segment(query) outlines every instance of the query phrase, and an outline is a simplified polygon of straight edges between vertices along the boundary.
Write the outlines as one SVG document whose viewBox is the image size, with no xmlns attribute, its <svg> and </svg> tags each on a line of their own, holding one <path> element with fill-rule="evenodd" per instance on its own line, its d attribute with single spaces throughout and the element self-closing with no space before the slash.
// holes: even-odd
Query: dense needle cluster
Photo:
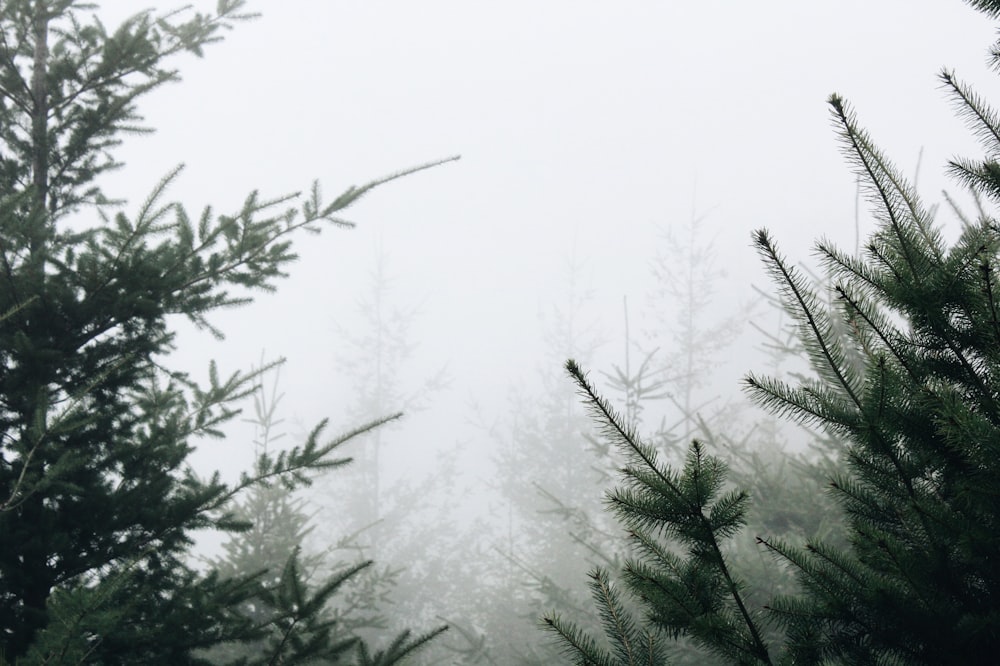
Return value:
<svg viewBox="0 0 1000 666">
<path fill-rule="evenodd" d="M 832 309 L 801 272 L 781 255 L 766 230 L 755 232 L 753 241 L 777 287 L 784 308 L 793 318 L 814 374 L 797 384 L 750 374 L 744 384 L 756 402 L 788 418 L 818 428 L 843 443 L 838 472 L 829 479 L 829 491 L 842 511 L 847 540 L 843 545 L 820 538 L 799 542 L 759 534 L 758 544 L 794 574 L 799 589 L 752 608 L 743 597 L 754 581 L 742 581 L 725 545 L 741 527 L 754 491 L 728 488 L 723 464 L 695 441 L 680 472 L 657 463 L 656 453 L 602 400 L 574 362 L 566 366 L 605 434 L 628 458 L 621 485 L 608 501 L 628 530 L 636 552 L 622 574 L 623 589 L 615 588 L 607 571 L 594 571 L 592 586 L 609 641 L 610 650 L 553 615 L 546 619 L 576 664 L 668 664 L 669 640 L 683 635 L 721 663 L 894 664 L 995 663 L 1000 653 L 1000 536 L 1000 308 L 997 279 L 1000 225 L 989 210 L 1000 198 L 1000 116 L 948 70 L 940 80 L 985 150 L 984 159 L 954 159 L 949 170 L 971 194 L 977 209 L 973 217 L 952 206 L 963 227 L 960 238 L 950 246 L 944 242 L 929 210 L 897 169 L 878 150 L 839 95 L 828 100 L 846 156 L 863 184 L 879 226 L 857 257 L 823 242 L 816 244 L 836 299 Z M 1000 15 L 1000 2 L 972 3 L 992 16 Z M 1000 70 L 999 46 L 990 56 Z"/>
<path fill-rule="evenodd" d="M 293 259 L 291 239 L 301 231 L 318 232 L 321 225 L 351 226 L 338 215 L 370 190 L 402 173 L 349 189 L 331 202 L 323 201 L 318 184 L 302 194 L 267 197 L 255 192 L 222 215 L 209 208 L 194 214 L 166 195 L 180 168 L 167 175 L 132 214 L 103 195 L 97 180 L 106 170 L 122 167 L 111 154 L 125 133 L 144 131 L 135 105 L 140 97 L 179 76 L 164 64 L 178 52 L 198 54 L 236 22 L 249 18 L 242 0 L 220 0 L 212 13 L 141 11 L 112 32 L 105 29 L 88 4 L 71 0 L 16 0 L 0 3 L 0 663 L 207 663 L 195 653 L 226 642 L 257 641 L 274 648 L 239 663 L 289 663 L 354 655 L 360 663 L 392 663 L 428 639 L 401 634 L 385 651 L 375 652 L 317 619 L 317 612 L 354 568 L 310 590 L 292 556 L 269 584 L 259 570 L 228 578 L 191 568 L 191 531 L 200 529 L 245 530 L 249 526 L 232 513 L 232 501 L 245 490 L 271 481 L 299 487 L 315 472 L 341 464 L 334 450 L 355 435 L 380 425 L 378 421 L 324 443 L 322 423 L 302 445 L 260 459 L 235 485 L 198 477 L 185 463 L 197 437 L 219 436 L 218 426 L 236 414 L 234 402 L 254 392 L 260 372 L 220 376 L 213 365 L 204 386 L 164 365 L 173 340 L 167 316 L 180 314 L 219 336 L 207 319 L 215 310 L 247 302 L 253 290 L 272 290 Z M 256 601 L 278 611 L 261 620 L 240 611 Z"/>
</svg>

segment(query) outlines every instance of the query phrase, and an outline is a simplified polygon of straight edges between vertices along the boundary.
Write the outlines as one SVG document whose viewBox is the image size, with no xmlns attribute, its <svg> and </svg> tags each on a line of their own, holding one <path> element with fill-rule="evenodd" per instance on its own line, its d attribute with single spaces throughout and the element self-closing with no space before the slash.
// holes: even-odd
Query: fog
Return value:
<svg viewBox="0 0 1000 666">
<path fill-rule="evenodd" d="M 503 506 L 491 489 L 498 446 L 515 412 L 554 384 L 569 384 L 561 367 L 567 356 L 581 354 L 596 377 L 624 360 L 624 297 L 634 331 L 657 325 L 645 316 L 655 284 L 650 267 L 669 230 L 683 236 L 697 218 L 700 240 L 710 240 L 719 272 L 711 315 L 721 321 L 753 301 L 769 283 L 749 243 L 752 229 L 768 227 L 786 255 L 811 264 L 810 247 L 820 235 L 851 248 L 874 224 L 862 205 L 857 217 L 855 180 L 840 151 L 825 100 L 834 91 L 846 97 L 878 145 L 906 174 L 919 175 L 919 190 L 932 202 L 939 200 L 946 160 L 978 149 L 938 87 L 937 72 L 948 66 L 987 96 L 997 85 L 983 62 L 996 29 L 963 2 L 592 2 L 286 2 L 250 4 L 262 17 L 239 26 L 200 58 L 177 59 L 183 81 L 152 92 L 139 107 L 155 134 L 130 137 L 119 154 L 127 167 L 104 181 L 108 194 L 128 198 L 134 210 L 163 175 L 182 162 L 187 165 L 169 194 L 192 209 L 236 210 L 253 188 L 270 197 L 306 189 L 317 178 L 327 196 L 402 169 L 457 154 L 461 159 L 378 187 L 344 215 L 358 226 L 296 238 L 299 260 L 274 294 L 255 294 L 253 304 L 210 317 L 226 337 L 222 342 L 182 321 L 173 365 L 203 378 L 211 358 L 225 374 L 283 356 L 280 386 L 287 444 L 327 416 L 334 434 L 368 418 L 356 404 L 360 369 L 352 369 L 368 329 L 358 302 L 373 298 L 372 275 L 380 264 L 389 280 L 382 305 L 387 322 L 398 313 L 411 354 L 392 361 L 394 401 L 385 411 L 405 410 L 405 419 L 385 431 L 379 455 L 385 488 L 433 478 L 445 458 L 459 463 L 448 483 L 462 500 L 454 506 L 458 524 L 487 523 Z M 762 368 L 761 335 L 743 319 L 717 360 L 705 397 L 738 395 L 741 374 Z M 252 464 L 252 427 L 238 419 L 228 426 L 226 440 L 201 442 L 193 462 L 203 474 L 218 468 L 229 479 Z M 551 344 L 552 331 L 572 310 L 579 349 Z M 110 25 L 135 7 L 131 0 L 101 3 Z M 768 326 L 774 313 L 758 305 L 757 320 Z M 428 389 L 439 372 L 446 381 Z M 567 450 L 567 466 L 579 458 Z"/>
</svg>

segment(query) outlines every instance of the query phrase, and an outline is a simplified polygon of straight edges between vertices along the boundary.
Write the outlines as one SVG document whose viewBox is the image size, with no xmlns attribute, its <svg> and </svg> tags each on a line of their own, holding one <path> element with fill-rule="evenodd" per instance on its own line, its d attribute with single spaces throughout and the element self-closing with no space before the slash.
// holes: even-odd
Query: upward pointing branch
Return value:
<svg viewBox="0 0 1000 666">
<path fill-rule="evenodd" d="M 33 26 L 34 47 L 33 68 L 31 86 L 33 103 L 32 112 L 32 136 L 34 147 L 32 168 L 36 210 L 40 211 L 45 209 L 48 175 L 48 143 L 47 130 L 48 96 L 47 86 L 48 32 L 49 15 L 46 0 L 39 0 L 36 4 Z M 32 246 L 32 253 L 39 248 Z"/>
</svg>

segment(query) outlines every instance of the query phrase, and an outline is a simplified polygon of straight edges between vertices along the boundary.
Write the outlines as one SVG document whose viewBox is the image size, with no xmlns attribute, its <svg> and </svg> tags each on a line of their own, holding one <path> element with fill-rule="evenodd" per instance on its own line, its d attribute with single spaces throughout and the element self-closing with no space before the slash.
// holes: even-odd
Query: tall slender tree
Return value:
<svg viewBox="0 0 1000 666">
<path fill-rule="evenodd" d="M 377 565 L 367 568 L 339 599 L 344 623 L 357 627 L 360 636 L 376 640 L 389 628 L 439 623 L 444 616 L 449 624 L 463 617 L 463 608 L 471 605 L 467 591 L 476 585 L 477 558 L 471 554 L 468 537 L 458 531 L 453 511 L 464 502 L 457 448 L 436 452 L 427 475 L 413 475 L 393 461 L 397 455 L 427 455 L 425 444 L 408 429 L 409 418 L 380 433 L 375 431 L 358 442 L 351 465 L 338 474 L 324 477 L 312 499 L 328 515 L 307 542 L 317 546 L 335 545 L 342 555 L 350 548 L 357 557 L 376 560 Z M 448 381 L 446 367 L 421 377 L 412 368 L 420 345 L 412 333 L 421 315 L 421 306 L 401 288 L 402 274 L 394 274 L 392 257 L 379 240 L 367 280 L 358 293 L 353 317 L 337 317 L 338 337 L 345 342 L 338 349 L 339 380 L 352 394 L 345 407 L 353 418 L 364 421 L 386 411 L 404 410 L 409 414 L 421 412 L 439 401 Z M 443 640 L 437 641 L 415 657 L 415 663 L 438 664 L 449 659 Z M 462 643 L 462 632 L 451 632 L 446 641 Z M 379 620 L 359 626 L 364 618 Z"/>
<path fill-rule="evenodd" d="M 227 28 L 248 16 L 243 0 L 220 0 L 215 13 L 141 11 L 110 33 L 85 4 L 74 0 L 19 0 L 0 4 L 0 313 L 0 479 L 0 650 L 6 659 L 49 663 L 93 658 L 108 663 L 193 663 L 192 650 L 255 633 L 233 609 L 253 594 L 252 580 L 222 581 L 216 574 L 198 575 L 186 562 L 192 529 L 242 527 L 226 509 L 236 493 L 263 480 L 281 478 L 293 485 L 303 481 L 308 471 L 336 465 L 332 450 L 350 434 L 321 444 L 322 424 L 301 446 L 271 457 L 233 485 L 197 477 L 185 464 L 194 437 L 219 435 L 218 426 L 236 413 L 233 402 L 251 393 L 257 376 L 240 372 L 224 378 L 212 367 L 206 387 L 164 365 L 173 341 L 167 315 L 180 314 L 217 335 L 208 318 L 219 308 L 248 303 L 250 289 L 272 290 L 294 257 L 291 236 L 327 225 L 350 226 L 338 215 L 370 190 L 403 174 L 352 187 L 331 202 L 324 202 L 317 184 L 306 193 L 267 197 L 254 192 L 229 213 L 218 215 L 208 208 L 195 216 L 165 195 L 180 169 L 172 171 L 133 214 L 109 202 L 97 178 L 119 165 L 112 155 L 123 134 L 142 126 L 136 104 L 143 95 L 179 77 L 166 63 L 181 51 L 199 54 Z"/>
<path fill-rule="evenodd" d="M 369 420 L 389 411 L 404 410 L 410 412 L 425 408 L 432 397 L 448 385 L 447 372 L 445 367 L 416 384 L 407 375 L 407 365 L 411 363 L 418 346 L 413 340 L 410 329 L 418 319 L 421 307 L 408 304 L 404 307 L 394 293 L 398 278 L 391 274 L 391 261 L 380 241 L 370 272 L 368 283 L 358 295 L 356 313 L 361 321 L 351 326 L 337 325 L 338 336 L 344 340 L 343 353 L 338 356 L 338 367 L 350 385 L 353 397 L 346 407 L 351 415 L 360 420 Z M 351 467 L 348 471 L 349 482 L 336 484 L 336 491 L 347 491 L 348 497 L 339 497 L 337 501 L 348 505 L 352 530 L 366 530 L 384 520 L 395 504 L 384 481 L 385 469 L 382 449 L 390 443 L 388 436 L 390 429 L 377 429 L 364 439 Z M 392 527 L 380 531 L 392 532 Z"/>
<path fill-rule="evenodd" d="M 485 631 L 486 653 L 498 663 L 549 664 L 557 654 L 546 638 L 533 630 L 542 612 L 556 605 L 586 611 L 586 589 L 580 580 L 590 561 L 603 561 L 614 554 L 591 549 L 593 544 L 609 541 L 596 535 L 602 524 L 590 521 L 591 516 L 604 517 L 593 491 L 600 487 L 603 473 L 599 464 L 564 465 L 562 461 L 568 446 L 590 429 L 586 414 L 579 406 L 569 386 L 559 384 L 558 377 L 543 369 L 533 394 L 522 381 L 511 395 L 509 415 L 501 422 L 481 424 L 493 447 L 495 470 L 488 479 L 498 496 L 493 513 L 499 520 L 490 521 L 488 550 L 484 551 L 490 594 L 507 601 L 503 604 L 475 609 L 470 618 Z M 587 264 L 575 251 L 567 254 L 562 272 L 563 298 L 540 316 L 547 358 L 556 358 L 570 353 L 589 357 L 600 346 L 602 337 L 589 310 L 593 301 L 587 278 Z"/>
</svg>

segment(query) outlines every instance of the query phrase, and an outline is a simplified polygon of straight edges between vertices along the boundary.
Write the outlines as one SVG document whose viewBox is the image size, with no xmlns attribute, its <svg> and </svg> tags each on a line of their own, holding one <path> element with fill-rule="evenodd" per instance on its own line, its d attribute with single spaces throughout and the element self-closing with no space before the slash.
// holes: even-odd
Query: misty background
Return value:
<svg viewBox="0 0 1000 666">
<path fill-rule="evenodd" d="M 255 303 L 210 319 L 226 336 L 222 342 L 182 321 L 173 365 L 203 379 L 213 358 L 224 375 L 284 356 L 279 385 L 285 443 L 294 444 L 319 420 L 330 417 L 332 435 L 373 417 L 357 399 L 375 300 L 402 353 L 385 358 L 392 384 L 379 413 L 406 411 L 404 419 L 379 433 L 380 485 L 384 492 L 430 484 L 413 508 L 414 521 L 429 506 L 451 505 L 453 526 L 495 525 L 505 506 L 496 486 L 496 458 L 517 429 L 511 424 L 534 398 L 568 383 L 561 365 L 578 354 L 595 376 L 625 362 L 625 297 L 632 335 L 656 328 L 655 280 L 650 265 L 695 231 L 715 256 L 712 301 L 704 324 L 735 317 L 729 343 L 717 351 L 702 401 L 739 400 L 739 379 L 748 370 L 766 370 L 754 321 L 773 328 L 777 313 L 760 303 L 754 288 L 771 289 L 749 242 L 752 229 L 770 228 L 785 255 L 811 263 L 810 247 L 820 235 L 850 248 L 872 228 L 834 134 L 825 100 L 833 91 L 845 96 L 882 150 L 917 184 L 929 202 L 941 200 L 944 163 L 955 154 L 975 154 L 975 144 L 938 88 L 937 72 L 951 68 L 987 98 L 997 85 L 983 63 L 996 29 L 959 0 L 819 3 L 654 2 L 311 2 L 251 3 L 263 16 L 235 30 L 200 59 L 186 56 L 177 61 L 183 81 L 152 93 L 139 107 L 156 134 L 131 137 L 118 154 L 127 167 L 104 180 L 107 195 L 127 198 L 133 211 L 164 175 L 181 162 L 187 166 L 168 194 L 195 211 L 211 204 L 218 212 L 235 211 L 253 188 L 267 198 L 306 189 L 318 178 L 327 197 L 393 172 L 460 153 L 461 159 L 380 187 L 348 211 L 355 230 L 330 229 L 295 241 L 300 260 L 275 294 L 255 294 Z M 237 419 L 226 428 L 226 440 L 201 442 L 193 460 L 199 471 L 234 478 L 253 463 L 253 427 Z M 131 0 L 101 2 L 109 27 L 136 8 Z M 317 489 L 315 521 L 337 523 L 336 508 Z M 954 237 L 957 225 L 945 211 L 946 237 Z"/>
</svg>

